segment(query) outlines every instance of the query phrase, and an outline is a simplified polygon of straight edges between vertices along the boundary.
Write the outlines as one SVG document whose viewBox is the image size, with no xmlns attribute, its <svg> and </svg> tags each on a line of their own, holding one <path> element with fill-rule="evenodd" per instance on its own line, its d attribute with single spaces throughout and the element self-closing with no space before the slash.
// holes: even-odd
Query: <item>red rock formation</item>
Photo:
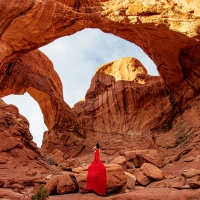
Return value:
<svg viewBox="0 0 200 200">
<path fill-rule="evenodd" d="M 123 153 L 127 150 L 140 149 L 157 149 L 162 158 L 164 158 L 164 163 L 172 162 L 180 159 L 185 154 L 194 148 L 198 149 L 199 145 L 197 137 L 198 135 L 200 117 L 199 116 L 199 100 L 197 97 L 190 106 L 186 108 L 180 116 L 176 116 L 176 106 L 171 103 L 169 94 L 164 83 L 160 77 L 152 77 L 146 74 L 142 66 L 137 64 L 142 70 L 135 78 L 139 77 L 144 84 L 135 83 L 134 81 L 127 81 L 121 80 L 115 81 L 116 77 L 120 77 L 120 70 L 116 75 L 114 67 L 119 68 L 120 61 L 116 61 L 105 65 L 97 71 L 92 80 L 90 88 L 87 93 L 85 100 L 78 103 L 73 108 L 86 130 L 87 136 L 85 143 L 88 151 L 92 151 L 90 149 L 93 144 L 100 141 L 101 143 L 102 152 L 108 155 Z M 134 71 L 134 59 L 126 59 L 121 60 L 121 67 L 128 71 Z M 197 156 L 199 152 L 194 150 L 192 155 Z M 132 66 L 132 70 L 128 70 L 127 66 Z M 142 159 L 137 158 L 142 162 Z"/>
<path fill-rule="evenodd" d="M 198 79 L 198 60 L 193 61 L 193 55 L 189 57 L 184 55 L 189 51 L 197 52 L 199 43 L 199 17 L 198 19 L 200 3 L 196 2 L 194 3 L 184 0 L 178 3 L 173 1 L 167 2 L 157 2 L 154 5 L 147 0 L 143 1 L 138 0 L 133 2 L 123 1 L 117 3 L 114 1 L 80 1 L 58 1 L 54 0 L 46 1 L 27 1 L 22 3 L 18 0 L 12 1 L 3 1 L 1 5 L 1 23 L 0 32 L 1 38 L 0 43 L 1 47 L 0 58 L 1 68 L 0 72 L 3 78 L 8 64 L 12 62 L 20 55 L 26 52 L 30 51 L 50 42 L 59 37 L 72 34 L 87 27 L 95 27 L 123 38 L 140 46 L 152 59 L 156 64 L 163 80 L 163 85 L 166 89 L 165 93 L 168 95 L 170 105 L 177 114 L 190 103 L 197 94 L 198 96 L 199 86 L 198 81 L 192 81 Z M 45 135 L 45 141 L 49 140 L 49 145 L 52 141 L 57 135 L 56 131 L 51 131 L 49 136 Z M 163 119 L 162 117 L 163 122 L 156 126 L 156 129 L 164 126 L 162 125 L 170 126 L 172 119 Z M 188 68 L 188 63 L 192 64 L 192 73 L 185 75 Z M 121 122 L 120 131 L 126 130 L 126 124 Z M 52 149 L 47 143 L 44 146 L 45 149 Z M 77 140 L 79 144 L 82 142 L 77 137 L 71 141 Z M 142 123 L 138 127 L 143 128 L 144 124 Z M 73 128 L 72 133 L 73 135 L 75 127 L 72 125 Z"/>
<path fill-rule="evenodd" d="M 114 164 L 107 164 L 105 165 L 106 169 L 106 192 L 107 194 L 118 190 L 122 189 L 126 184 L 127 179 L 122 167 L 120 165 Z M 82 168 L 81 171 L 78 167 L 79 172 L 78 173 L 74 173 L 75 176 L 79 187 L 79 192 L 82 193 L 87 193 L 88 191 L 86 190 L 87 172 L 86 170 L 89 168 L 87 167 L 86 169 Z M 76 170 L 76 168 L 71 171 L 75 172 Z"/>
<path fill-rule="evenodd" d="M 125 58 L 104 65 L 100 68 L 97 71 L 91 82 L 90 88 L 87 92 L 85 100 L 75 104 L 73 108 L 86 130 L 87 136 L 86 142 L 89 147 L 97 141 L 101 141 L 102 148 L 104 149 L 106 154 L 112 154 L 117 152 L 122 149 L 142 149 L 155 148 L 152 136 L 151 131 L 166 131 L 170 129 L 173 117 L 173 109 L 164 83 L 160 77 L 153 77 L 148 75 L 146 70 L 139 61 L 133 58 Z"/>
<path fill-rule="evenodd" d="M 20 0 L 6 1 L 1 2 L 1 23 L 0 32 L 1 38 L 0 45 L 1 45 L 0 60 L 2 74 L 9 63 L 20 54 L 37 48 L 52 41 L 56 38 L 76 32 L 85 28 L 98 28 L 105 32 L 112 33 L 138 45 L 149 55 L 156 64 L 160 74 L 163 78 L 168 90 L 171 95 L 171 102 L 176 104 L 179 109 L 185 106 L 185 102 L 191 99 L 196 94 L 193 85 L 189 84 L 185 77 L 184 71 L 185 67 L 179 60 L 180 53 L 186 51 L 183 49 L 189 49 L 193 48 L 198 50 L 199 40 L 199 17 L 198 19 L 200 5 L 198 1 L 192 2 L 184 0 L 178 3 L 174 1 L 169 1 L 152 3 L 147 0 L 143 1 L 137 0 L 133 2 L 127 1 L 122 1 L 116 2 L 111 0 L 103 1 L 77 1 L 73 0 L 69 1 L 60 0 L 40 1 L 33 1 L 29 0 L 23 3 Z M 199 89 L 199 83 L 195 86 Z M 198 72 L 195 76 L 199 77 Z"/>
<path fill-rule="evenodd" d="M 158 148 L 165 158 L 165 163 L 175 161 L 178 166 L 174 171 L 183 166 L 181 158 L 190 153 L 195 158 L 199 152 L 199 101 L 198 97 L 200 88 L 199 76 L 200 20 L 200 4 L 198 0 L 190 1 L 186 0 L 176 1 L 154 1 L 145 0 L 125 1 L 102 0 L 98 1 L 54 0 L 28 0 L 24 1 L 18 0 L 2 0 L 0 7 L 0 65 L 1 97 L 12 93 L 19 94 L 28 91 L 39 103 L 43 112 L 46 124 L 49 130 L 44 137 L 43 148 L 48 151 L 56 148 L 74 155 L 80 152 L 84 146 L 83 139 L 82 124 L 86 129 L 88 139 L 84 142 L 88 146 L 93 145 L 97 140 L 101 140 L 103 147 L 102 152 L 108 155 L 127 149 L 138 149 Z M 142 80 L 145 84 L 136 83 L 131 79 L 117 81 L 116 74 L 112 71 L 107 74 L 105 67 L 93 80 L 91 87 L 86 96 L 86 101 L 76 105 L 74 109 L 82 122 L 81 126 L 73 112 L 63 100 L 61 86 L 59 79 L 50 65 L 43 69 L 41 63 L 44 59 L 38 51 L 30 52 L 41 46 L 49 43 L 59 37 L 72 34 L 85 28 L 98 28 L 105 32 L 113 34 L 136 44 L 142 48 L 156 64 L 161 77 L 151 77 L 146 74 L 143 67 L 143 74 L 136 77 Z M 31 141 L 32 139 L 28 129 L 21 131 L 21 126 L 17 123 L 14 116 L 18 119 L 19 114 L 9 110 L 13 116 L 5 114 L 7 106 L 2 105 L 3 122 L 0 126 L 3 130 L 0 138 L 6 143 L 2 145 L 0 163 L 13 170 L 16 165 L 21 167 L 23 162 L 29 166 L 30 162 L 32 167 L 39 164 L 34 162 L 38 153 Z M 146 200 L 155 196 L 167 199 L 170 192 L 174 199 L 191 197 L 195 198 L 199 196 L 198 191 L 193 192 L 189 191 L 178 193 L 167 189 L 163 191 L 161 195 L 157 191 L 149 189 Z M 52 75 L 46 80 L 46 70 L 51 70 Z M 140 192 L 131 196 L 141 200 Z M 3 187 L 10 186 L 10 182 L 3 181 Z M 21 163 L 17 159 L 20 154 L 23 159 Z M 13 78 L 17 80 L 18 85 L 13 84 Z M 171 170 L 170 166 L 166 166 L 165 171 Z M 25 70 L 22 75 L 17 69 Z M 122 197 L 119 195 L 118 199 L 124 199 L 126 195 Z M 19 131 L 14 130 L 19 126 Z M 69 147 L 65 150 L 64 145 Z M 27 153 L 28 148 L 31 153 Z M 29 160 L 29 155 L 33 155 Z M 26 174 L 35 174 L 31 172 Z M 34 68 L 38 69 L 37 73 Z M 43 78 L 35 78 L 39 76 Z"/>
<path fill-rule="evenodd" d="M 19 114 L 18 108 L 13 105 L 9 105 L 5 104 L 1 99 L 0 101 L 0 136 L 1 140 L 0 151 L 0 184 L 1 188 L 18 188 L 19 190 L 23 190 L 25 186 L 30 185 L 30 186 L 39 183 L 45 182 L 44 178 L 49 172 L 53 173 L 57 172 L 47 164 L 44 159 L 39 152 L 36 145 L 32 140 L 33 139 L 31 134 L 29 131 L 29 123 L 26 118 Z"/>
<path fill-rule="evenodd" d="M 38 50 L 36 50 L 29 53 L 23 55 L 10 64 L 6 70 L 5 74 L 1 76 L 0 91 L 0 96 L 2 97 L 11 94 L 22 94 L 28 92 L 38 103 L 43 113 L 44 117 L 44 121 L 48 129 L 49 130 L 45 132 L 42 146 L 44 150 L 48 152 L 52 152 L 56 147 L 61 150 L 69 156 L 73 156 L 79 153 L 83 148 L 83 141 L 84 135 L 83 131 L 73 113 L 71 109 L 68 105 L 63 99 L 62 86 L 61 82 L 59 77 L 55 71 L 51 62 L 45 55 Z M 63 145 L 59 144 L 62 140 Z"/>
</svg>

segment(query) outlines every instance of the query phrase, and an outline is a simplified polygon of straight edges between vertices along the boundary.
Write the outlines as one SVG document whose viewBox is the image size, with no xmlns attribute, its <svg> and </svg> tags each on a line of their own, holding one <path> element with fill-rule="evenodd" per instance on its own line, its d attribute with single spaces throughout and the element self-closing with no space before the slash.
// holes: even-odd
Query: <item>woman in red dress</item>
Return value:
<svg viewBox="0 0 200 200">
<path fill-rule="evenodd" d="M 95 151 L 94 155 L 94 159 L 91 165 L 89 166 L 88 171 L 86 186 L 87 191 L 88 190 L 91 190 L 95 192 L 100 195 L 106 195 L 106 169 L 99 156 L 100 150 L 100 148 L 98 142 L 94 148 L 93 148 Z"/>
</svg>

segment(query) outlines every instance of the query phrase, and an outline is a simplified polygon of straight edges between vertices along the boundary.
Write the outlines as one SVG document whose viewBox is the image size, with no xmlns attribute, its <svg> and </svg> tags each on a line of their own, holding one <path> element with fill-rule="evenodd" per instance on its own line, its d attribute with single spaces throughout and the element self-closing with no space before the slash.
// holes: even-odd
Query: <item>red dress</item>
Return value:
<svg viewBox="0 0 200 200">
<path fill-rule="evenodd" d="M 96 149 L 94 157 L 95 156 L 94 160 L 90 166 L 89 165 L 88 171 L 86 187 L 87 190 L 92 190 L 98 194 L 101 195 L 105 195 L 106 193 L 106 169 L 104 165 L 100 159 L 99 156 L 99 150 L 97 150 Z"/>
</svg>

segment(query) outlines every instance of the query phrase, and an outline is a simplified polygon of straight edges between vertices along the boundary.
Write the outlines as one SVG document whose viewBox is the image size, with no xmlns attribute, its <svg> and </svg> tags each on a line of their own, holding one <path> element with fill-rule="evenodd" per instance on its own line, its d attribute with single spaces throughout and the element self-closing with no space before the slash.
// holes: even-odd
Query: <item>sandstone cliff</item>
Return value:
<svg viewBox="0 0 200 200">
<path fill-rule="evenodd" d="M 106 64 L 99 68 L 92 80 L 84 100 L 76 103 L 72 109 L 75 111 L 76 115 L 81 121 L 86 133 L 85 145 L 89 152 L 94 143 L 100 142 L 104 153 L 110 155 L 133 149 L 158 149 L 160 153 L 164 156 L 165 161 L 168 162 L 170 158 L 185 151 L 192 142 L 195 137 L 195 133 L 198 132 L 199 128 L 198 100 L 182 111 L 181 117 L 177 115 L 176 107 L 170 100 L 170 96 L 161 77 L 154 77 L 147 74 L 146 70 L 139 61 L 133 58 L 124 58 L 119 60 Z"/>
<path fill-rule="evenodd" d="M 199 77 L 198 72 L 194 71 L 192 66 L 190 69 L 192 74 L 189 77 L 185 75 L 188 63 L 196 68 L 197 59 L 194 64 L 192 57 L 187 57 L 184 52 L 189 51 L 193 51 L 198 52 L 199 44 L 199 12 L 200 5 L 197 0 L 193 1 L 182 0 L 180 1 L 151 1 L 147 0 L 143 1 L 139 0 L 133 1 L 126 0 L 122 1 L 107 0 L 107 1 L 61 1 L 53 0 L 43 1 L 39 0 L 33 1 L 29 0 L 22 3 L 20 0 L 13 0 L 11 1 L 2 1 L 0 9 L 1 13 L 1 24 L 0 31 L 1 39 L 0 44 L 1 48 L 0 55 L 0 59 L 1 73 L 4 73 L 9 63 L 21 54 L 30 51 L 50 42 L 59 37 L 72 34 L 85 28 L 98 28 L 105 32 L 114 34 L 138 45 L 145 51 L 158 67 L 158 70 L 164 81 L 168 91 L 171 95 L 171 100 L 176 105 L 179 110 L 194 96 L 199 89 L 199 85 L 198 81 L 190 81 L 191 78 Z M 183 62 L 186 58 L 187 62 Z"/>
<path fill-rule="evenodd" d="M 38 0 L 34 1 L 29 0 L 22 3 L 18 0 L 1 1 L 1 22 L 0 33 L 1 37 L 0 44 L 0 66 L 1 80 L 5 75 L 10 65 L 17 62 L 17 58 L 24 56 L 23 54 L 29 52 L 62 36 L 69 35 L 85 28 L 98 28 L 105 32 L 114 34 L 138 45 L 147 53 L 157 66 L 159 72 L 162 79 L 166 94 L 168 94 L 170 106 L 176 116 L 183 111 L 194 99 L 198 95 L 199 87 L 198 53 L 199 45 L 199 9 L 200 5 L 198 1 L 194 1 L 190 2 L 185 0 L 179 2 L 173 1 L 142 1 L 138 0 L 134 1 L 114 1 L 110 0 L 106 1 L 58 1 L 54 0 L 42 1 Z M 43 147 L 51 152 L 52 146 L 52 138 L 56 138 L 58 134 L 50 128 L 55 125 L 51 120 L 56 120 L 58 125 L 57 131 L 66 122 L 67 129 L 69 130 L 67 134 L 74 138 L 70 141 L 77 141 L 80 145 L 82 142 L 78 139 L 84 135 L 75 118 L 71 121 L 72 112 L 65 103 L 59 108 L 60 103 L 57 103 L 58 99 L 52 103 L 44 103 L 53 106 L 50 110 L 56 110 L 64 109 L 68 119 L 58 123 L 57 119 L 61 114 L 49 116 L 45 111 L 44 104 L 42 110 L 44 114 L 45 122 L 48 126 L 49 132 L 45 134 L 45 138 Z M 172 118 L 164 119 L 166 126 L 170 126 Z M 35 89 L 29 89 L 30 94 L 34 96 L 38 96 Z M 29 56 L 34 60 L 34 55 L 30 53 Z M 81 149 L 77 149 L 76 152 L 80 152 L 83 146 L 83 143 Z M 10 93 L 18 93 L 16 90 Z M 124 130 L 124 122 L 121 129 Z M 159 123 L 157 127 L 161 127 Z"/>
<path fill-rule="evenodd" d="M 53 168 L 47 164 L 45 159 L 40 153 L 36 145 L 32 140 L 33 139 L 31 134 L 29 131 L 29 123 L 26 118 L 19 114 L 18 108 L 13 105 L 6 105 L 1 99 L 0 104 L 0 136 L 1 140 L 0 151 L 0 184 L 1 188 L 15 188 L 16 183 L 23 189 L 26 184 L 32 186 L 38 183 L 45 183 L 45 178 L 47 174 L 51 173 L 55 173 L 60 170 Z"/>
<path fill-rule="evenodd" d="M 64 102 L 62 88 L 62 84 L 59 77 L 55 71 L 53 67 L 52 62 L 42 53 L 38 49 L 29 53 L 23 55 L 10 64 L 6 70 L 5 74 L 1 76 L 0 87 L 0 96 L 2 97 L 11 94 L 22 94 L 28 92 L 38 103 L 41 109 L 44 116 L 44 122 L 49 130 L 44 133 L 43 145 L 42 146 L 46 151 L 51 152 L 56 146 L 66 153 L 70 156 L 74 156 L 81 152 L 83 148 L 82 142 L 83 144 L 84 133 L 79 123 L 70 107 Z M 68 145 L 68 148 L 64 147 Z"/>
<path fill-rule="evenodd" d="M 155 77 L 148 75 L 146 70 L 142 64 L 137 60 L 133 58 L 124 58 L 119 60 L 106 64 L 99 68 L 92 80 L 84 101 L 81 101 L 74 105 L 73 109 L 83 125 L 87 134 L 87 139 L 90 144 L 85 145 L 91 147 L 96 142 L 101 142 L 103 148 L 113 153 L 126 148 L 132 149 L 143 148 L 151 148 L 155 146 L 151 137 L 151 132 L 156 131 L 167 131 L 171 128 L 173 119 L 173 104 L 172 106 L 164 83 L 160 77 Z"/>
</svg>

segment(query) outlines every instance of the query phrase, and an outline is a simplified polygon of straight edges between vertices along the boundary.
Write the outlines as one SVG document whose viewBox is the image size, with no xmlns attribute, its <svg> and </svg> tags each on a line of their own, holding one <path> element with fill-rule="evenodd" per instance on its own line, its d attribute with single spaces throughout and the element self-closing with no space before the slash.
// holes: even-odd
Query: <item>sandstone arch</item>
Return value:
<svg viewBox="0 0 200 200">
<path fill-rule="evenodd" d="M 142 104 L 138 99 L 142 93 L 142 99 L 148 95 L 155 94 L 154 99 L 150 105 L 154 105 L 160 96 L 164 97 L 161 102 L 165 112 L 159 111 L 157 121 L 161 121 L 158 127 L 156 122 L 155 128 L 163 128 L 163 132 L 155 131 L 145 135 L 138 133 L 134 135 L 134 130 L 128 130 L 127 136 L 138 138 L 140 148 L 153 148 L 162 151 L 166 164 L 177 161 L 183 156 L 190 152 L 198 158 L 199 150 L 199 132 L 200 128 L 199 103 L 198 97 L 200 88 L 199 75 L 200 22 L 200 5 L 199 0 L 123 0 L 30 0 L 24 1 L 18 0 L 2 0 L 0 4 L 0 83 L 0 97 L 13 93 L 17 94 L 28 91 L 41 105 L 49 131 L 45 132 L 43 148 L 50 151 L 58 146 L 64 152 L 72 156 L 81 151 L 84 146 L 82 127 L 77 118 L 85 117 L 84 115 L 76 117 L 63 100 L 61 87 L 59 79 L 53 70 L 48 65 L 48 70 L 52 70 L 52 77 L 46 81 L 46 75 L 42 70 L 40 63 L 45 57 L 36 49 L 41 46 L 63 36 L 72 34 L 85 28 L 98 28 L 105 32 L 114 34 L 138 45 L 147 53 L 157 66 L 161 78 L 152 78 L 157 80 L 155 86 L 161 90 L 153 90 L 152 84 L 148 84 L 152 79 L 147 76 L 146 84 L 141 93 L 135 86 L 136 105 Z M 15 106 L 7 105 L 0 100 L 1 118 L 1 135 L 2 143 L 0 152 L 4 164 L 1 164 L 1 173 L 3 177 L 1 185 L 5 187 L 11 187 L 14 182 L 27 184 L 30 180 L 41 184 L 41 177 L 45 178 L 44 174 L 37 179 L 33 178 L 27 180 L 26 172 L 31 168 L 40 169 L 46 169 L 46 174 L 49 174 L 49 166 L 41 160 L 41 156 L 32 140 L 28 127 L 28 121 L 21 116 Z M 115 149 L 119 153 L 124 138 L 120 141 L 117 134 L 111 132 L 111 136 L 115 139 L 115 148 L 113 151 L 113 142 L 109 143 L 105 141 L 107 149 L 102 150 L 108 155 L 113 155 Z M 17 81 L 18 85 L 10 84 L 7 80 L 19 75 L 19 69 L 26 69 L 26 74 Z M 122 99 L 130 90 L 126 87 L 123 94 L 119 91 L 122 103 L 129 104 L 131 98 Z M 41 85 L 35 81 L 36 75 L 41 76 L 41 80 L 45 87 L 41 91 Z M 148 130 L 154 116 L 150 116 L 144 127 Z M 183 108 L 184 112 L 173 121 L 174 114 L 179 113 Z M 47 106 L 53 115 L 49 116 L 43 107 Z M 180 170 L 174 170 L 176 165 L 171 165 L 176 174 L 180 174 Z M 61 124 L 57 120 L 59 116 L 63 119 Z M 51 100 L 42 104 L 44 98 Z M 64 107 L 64 114 L 59 110 Z M 26 84 L 19 80 L 26 80 Z M 8 176 L 8 180 L 4 180 L 5 176 Z M 152 94 L 145 90 L 150 89 Z M 188 106 L 191 102 L 192 109 Z M 51 80 L 57 80 L 53 84 Z M 129 86 L 133 83 L 125 83 Z M 65 122 L 71 122 L 64 126 Z M 172 125 L 172 129 L 167 128 Z"/>
<path fill-rule="evenodd" d="M 71 146 L 72 150 L 67 149 L 63 150 L 69 154 L 75 155 L 82 150 L 83 146 L 82 145 L 83 139 L 85 136 L 82 128 L 70 107 L 65 102 L 63 98 L 62 88 L 62 84 L 59 77 L 55 71 L 51 62 L 43 53 L 38 50 L 33 51 L 23 55 L 10 64 L 1 80 L 0 86 L 0 90 L 1 98 L 10 94 L 22 94 L 28 92 L 38 103 L 43 113 L 44 118 L 44 122 L 49 130 L 45 132 L 45 136 L 48 135 L 48 143 L 46 137 L 44 137 L 43 144 L 44 148 L 46 148 L 50 151 L 54 150 L 53 149 L 52 142 L 54 146 L 59 145 L 62 140 L 63 146 Z M 72 143 L 76 141 L 79 145 L 76 144 L 74 148 Z M 53 137 L 53 140 L 50 139 L 52 135 L 57 135 L 57 137 Z"/>
<path fill-rule="evenodd" d="M 151 1 L 147 0 L 143 1 L 139 0 L 134 1 L 128 0 L 121 1 L 109 0 L 91 0 L 87 1 L 81 0 L 28 0 L 22 3 L 20 0 L 12 0 L 8 1 L 4 0 L 1 4 L 0 10 L 1 14 L 0 22 L 0 34 L 1 38 L 0 43 L 0 77 L 3 78 L 6 73 L 7 68 L 17 61 L 24 54 L 63 36 L 70 35 L 85 28 L 98 28 L 105 32 L 114 34 L 138 45 L 147 53 L 157 66 L 159 72 L 165 84 L 166 89 L 170 98 L 170 102 L 174 112 L 178 112 L 186 106 L 199 92 L 200 85 L 199 80 L 199 56 L 196 52 L 199 50 L 199 45 L 200 4 L 198 0 L 192 1 L 183 0 L 178 3 L 175 1 Z M 36 90 L 31 88 L 26 89 L 34 96 L 38 96 Z M 51 117 L 45 122 L 51 125 Z M 24 92 L 20 90 L 14 93 Z M 74 119 L 75 125 L 77 119 Z M 195 55 L 190 52 L 195 52 Z"/>
<path fill-rule="evenodd" d="M 3 73 L 9 62 L 15 58 L 20 54 L 39 47 L 50 42 L 59 37 L 72 34 L 87 27 L 94 28 L 98 28 L 105 32 L 112 33 L 127 40 L 136 44 L 142 48 L 156 64 L 159 72 L 166 84 L 168 90 L 171 95 L 171 101 L 179 107 L 182 107 L 185 101 L 192 98 L 195 93 L 193 85 L 189 84 L 183 73 L 184 69 L 184 65 L 179 63 L 179 56 L 182 50 L 187 48 L 198 46 L 199 42 L 199 5 L 198 1 L 189 2 L 184 0 L 178 4 L 174 1 L 135 1 L 120 1 L 118 2 L 110 0 L 106 1 L 92 1 L 70 0 L 72 1 L 58 0 L 45 1 L 37 0 L 38 1 L 28 0 L 22 4 L 19 0 L 3 1 L 1 8 L 1 43 L 1 55 L 0 59 L 1 65 L 1 72 Z"/>
</svg>

